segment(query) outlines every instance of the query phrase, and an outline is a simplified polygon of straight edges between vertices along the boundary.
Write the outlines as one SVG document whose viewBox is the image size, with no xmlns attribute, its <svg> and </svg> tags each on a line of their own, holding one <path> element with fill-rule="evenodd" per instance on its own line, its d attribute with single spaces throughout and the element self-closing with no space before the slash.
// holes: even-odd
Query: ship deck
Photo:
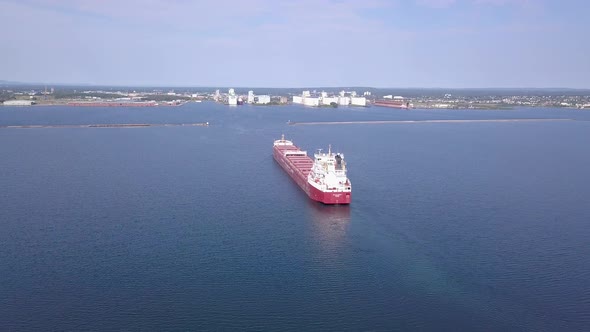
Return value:
<svg viewBox="0 0 590 332">
<path fill-rule="evenodd" d="M 308 175 L 313 165 L 313 160 L 309 157 L 305 151 L 300 150 L 297 146 L 293 145 L 285 145 L 283 146 L 279 145 L 274 147 L 282 152 L 287 160 L 298 170 L 302 172 L 304 176 Z M 292 154 L 289 153 L 292 152 Z"/>
</svg>

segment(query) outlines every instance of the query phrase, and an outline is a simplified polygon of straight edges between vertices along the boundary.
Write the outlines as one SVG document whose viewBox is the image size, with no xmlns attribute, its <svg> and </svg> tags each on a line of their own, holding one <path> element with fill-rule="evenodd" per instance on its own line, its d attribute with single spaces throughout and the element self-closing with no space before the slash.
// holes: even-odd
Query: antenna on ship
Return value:
<svg viewBox="0 0 590 332">
<path fill-rule="evenodd" d="M 282 141 L 286 140 L 284 138 L 284 134 L 282 134 L 281 139 Z"/>
<path fill-rule="evenodd" d="M 329 157 L 331 154 L 331 144 L 329 144 L 329 148 L 328 153 Z"/>
</svg>

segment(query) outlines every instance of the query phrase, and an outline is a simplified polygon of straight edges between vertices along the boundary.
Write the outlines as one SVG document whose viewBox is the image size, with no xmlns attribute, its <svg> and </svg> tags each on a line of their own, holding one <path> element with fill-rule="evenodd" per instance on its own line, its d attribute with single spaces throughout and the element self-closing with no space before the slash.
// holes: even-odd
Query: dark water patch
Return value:
<svg viewBox="0 0 590 332">
<path fill-rule="evenodd" d="M 208 128 L 161 128 L 93 130 L 74 128 L 0 131 L 0 298 L 0 326 L 6 330 L 119 330 L 124 329 L 191 330 L 241 329 L 262 330 L 529 330 L 534 331 L 589 330 L 590 268 L 587 241 L 590 235 L 589 185 L 588 122 L 580 121 L 508 123 L 424 123 L 419 126 L 288 126 L 286 121 L 364 121 L 441 119 L 564 118 L 585 119 L 585 114 L 559 110 L 468 111 L 397 111 L 376 109 L 326 110 L 291 107 L 229 108 L 217 104 L 201 103 L 175 108 L 140 110 L 33 108 L 21 111 L 0 109 L 0 125 L 115 123 L 216 123 Z M 331 145 L 346 156 L 353 188 L 353 203 L 348 207 L 328 207 L 311 202 L 272 159 L 271 144 L 282 133 L 309 152 Z"/>
</svg>

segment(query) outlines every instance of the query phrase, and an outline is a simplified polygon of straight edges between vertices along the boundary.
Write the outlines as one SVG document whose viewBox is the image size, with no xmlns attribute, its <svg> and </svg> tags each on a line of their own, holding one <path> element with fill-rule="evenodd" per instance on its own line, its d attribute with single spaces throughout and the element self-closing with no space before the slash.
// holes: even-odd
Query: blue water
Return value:
<svg viewBox="0 0 590 332">
<path fill-rule="evenodd" d="M 396 110 L 379 108 L 313 109 L 298 107 L 229 107 L 206 102 L 173 108 L 81 108 L 60 107 L 0 108 L 0 125 L 118 123 L 181 123 L 210 121 L 211 127 L 0 129 L 0 330 L 373 330 L 531 331 L 590 330 L 590 111 L 550 109 L 521 109 L 506 111 Z M 353 203 L 348 207 L 329 207 L 311 202 L 272 159 L 272 141 L 283 133 L 307 151 L 331 146 L 346 155 L 353 188 Z M 413 119 L 498 119 L 503 118 L 567 118 L 579 121 L 551 122 L 443 123 L 312 126 L 287 126 L 286 121 L 408 120 Z"/>
</svg>

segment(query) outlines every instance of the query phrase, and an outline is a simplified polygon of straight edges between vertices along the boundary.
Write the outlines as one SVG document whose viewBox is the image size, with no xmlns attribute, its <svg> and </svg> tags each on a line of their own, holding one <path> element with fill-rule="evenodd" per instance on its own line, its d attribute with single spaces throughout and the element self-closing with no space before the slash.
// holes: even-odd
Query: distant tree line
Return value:
<svg viewBox="0 0 590 332">
<path fill-rule="evenodd" d="M 96 97 L 104 99 L 112 99 L 124 97 L 119 94 L 101 93 L 83 93 L 71 91 L 57 91 L 52 95 L 56 99 L 83 99 L 87 97 Z"/>
<path fill-rule="evenodd" d="M 0 91 L 0 103 L 14 98 L 13 94 L 5 91 Z"/>
</svg>

